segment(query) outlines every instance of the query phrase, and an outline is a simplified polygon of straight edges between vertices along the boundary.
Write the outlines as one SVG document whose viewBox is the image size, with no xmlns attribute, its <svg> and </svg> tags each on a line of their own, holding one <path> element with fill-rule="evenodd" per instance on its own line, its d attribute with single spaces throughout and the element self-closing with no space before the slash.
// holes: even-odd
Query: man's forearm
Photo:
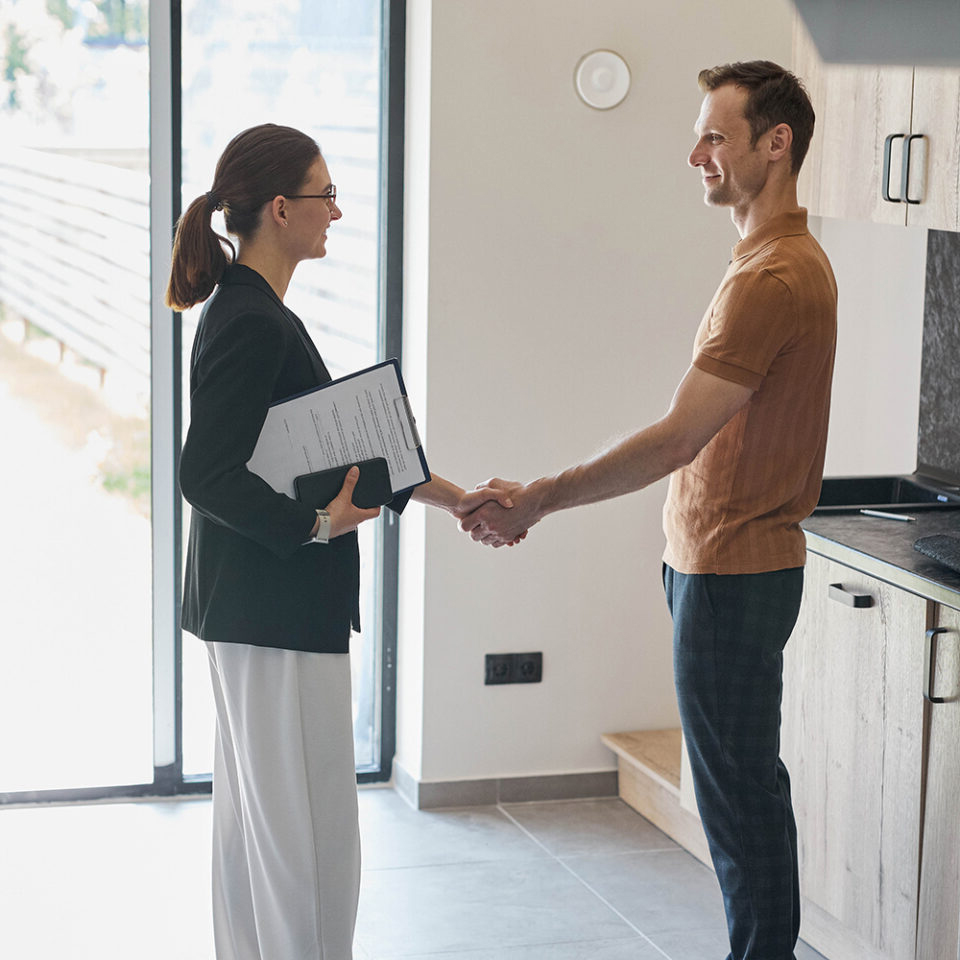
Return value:
<svg viewBox="0 0 960 960">
<path fill-rule="evenodd" d="M 624 495 L 643 488 L 691 462 L 703 447 L 749 400 L 753 389 L 707 374 L 692 366 L 679 385 L 668 413 L 660 420 L 615 443 L 597 456 L 553 475 L 523 485 L 495 479 L 492 484 L 509 492 L 515 502 L 513 511 L 499 511 L 492 505 L 483 506 L 461 522 L 461 527 L 476 540 L 496 546 L 508 541 L 520 530 L 526 530 L 551 513 Z"/>
<path fill-rule="evenodd" d="M 622 496 L 648 486 L 689 462 L 697 454 L 686 442 L 671 431 L 667 422 L 662 420 L 617 442 L 601 453 L 586 462 L 570 467 L 551 477 L 542 478 L 529 485 L 537 502 L 540 518 L 552 512 Z"/>
<path fill-rule="evenodd" d="M 640 489 L 668 474 L 693 458 L 688 444 L 681 444 L 661 422 L 622 440 L 590 460 L 567 469 L 551 477 L 543 477 L 526 484 L 497 480 L 489 481 L 492 485 L 509 493 L 514 503 L 514 509 L 503 511 L 494 504 L 487 504 L 464 520 L 460 527 L 476 539 L 492 545 L 499 545 L 509 541 L 553 512 L 620 496 Z"/>
</svg>

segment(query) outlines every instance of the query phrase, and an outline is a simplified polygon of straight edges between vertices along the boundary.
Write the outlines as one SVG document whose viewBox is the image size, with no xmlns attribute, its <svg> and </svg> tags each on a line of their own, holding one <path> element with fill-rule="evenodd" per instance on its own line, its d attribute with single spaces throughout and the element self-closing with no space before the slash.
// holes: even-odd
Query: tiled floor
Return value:
<svg viewBox="0 0 960 960">
<path fill-rule="evenodd" d="M 357 936 L 359 960 L 629 960 L 724 960 L 727 944 L 721 899 L 713 873 L 617 799 L 521 804 L 416 812 L 394 793 L 368 791 L 361 794 L 365 868 Z M 801 943 L 796 960 L 820 960 L 820 954 Z"/>
<path fill-rule="evenodd" d="M 720 960 L 726 955 L 723 913 L 713 874 L 617 799 L 505 805 L 416 812 L 390 789 L 363 789 L 360 798 L 365 863 L 355 960 Z M 0 956 L 14 960 L 129 960 L 213 960 L 208 903 L 210 802 L 185 802 L 0 810 Z M 801 943 L 796 960 L 821 960 L 820 955 Z"/>
</svg>

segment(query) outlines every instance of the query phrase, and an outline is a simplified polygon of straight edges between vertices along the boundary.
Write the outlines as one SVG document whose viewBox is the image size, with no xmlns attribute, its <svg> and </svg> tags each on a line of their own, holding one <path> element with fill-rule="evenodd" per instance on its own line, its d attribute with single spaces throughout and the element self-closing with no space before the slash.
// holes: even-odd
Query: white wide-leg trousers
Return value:
<svg viewBox="0 0 960 960">
<path fill-rule="evenodd" d="M 351 709 L 350 655 L 306 653 L 241 644 L 208 642 L 217 718 L 213 800 L 213 916 L 217 960 L 351 960 L 359 892 L 360 848 Z"/>
</svg>

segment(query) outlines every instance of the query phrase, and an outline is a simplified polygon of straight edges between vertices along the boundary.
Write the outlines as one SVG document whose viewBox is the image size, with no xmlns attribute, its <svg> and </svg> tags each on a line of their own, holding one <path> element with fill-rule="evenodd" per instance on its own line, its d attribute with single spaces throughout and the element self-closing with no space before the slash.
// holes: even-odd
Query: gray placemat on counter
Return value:
<svg viewBox="0 0 960 960">
<path fill-rule="evenodd" d="M 956 572 L 960 572 L 960 538 L 944 534 L 938 534 L 919 538 L 914 543 L 914 549 Z"/>
</svg>

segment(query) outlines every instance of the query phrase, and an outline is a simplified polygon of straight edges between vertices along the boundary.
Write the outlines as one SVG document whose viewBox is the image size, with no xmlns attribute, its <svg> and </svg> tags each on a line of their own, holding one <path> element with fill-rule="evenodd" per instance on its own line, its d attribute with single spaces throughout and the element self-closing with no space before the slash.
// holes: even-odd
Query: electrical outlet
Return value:
<svg viewBox="0 0 960 960">
<path fill-rule="evenodd" d="M 514 682 L 513 675 L 513 654 L 487 654 L 485 658 L 485 685 L 504 684 Z"/>
<path fill-rule="evenodd" d="M 491 654 L 485 655 L 485 685 L 495 685 L 513 683 L 531 683 L 542 682 L 542 652 L 533 653 Z"/>
<path fill-rule="evenodd" d="M 516 654 L 514 666 L 515 682 L 530 683 L 539 683 L 542 679 L 542 652 L 537 652 Z"/>
</svg>

